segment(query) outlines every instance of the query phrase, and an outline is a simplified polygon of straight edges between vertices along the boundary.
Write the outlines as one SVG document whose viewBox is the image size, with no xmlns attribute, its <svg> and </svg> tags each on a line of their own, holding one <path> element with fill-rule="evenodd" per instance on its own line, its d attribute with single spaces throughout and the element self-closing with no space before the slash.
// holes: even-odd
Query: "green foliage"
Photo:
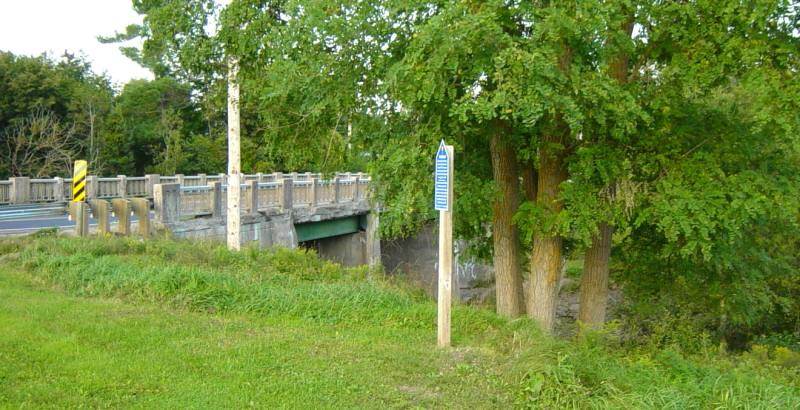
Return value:
<svg viewBox="0 0 800 410">
<path fill-rule="evenodd" d="M 191 99 L 189 88 L 170 78 L 161 78 L 152 81 L 142 80 L 134 80 L 127 84 L 116 99 L 115 106 L 109 117 L 109 123 L 103 155 L 109 163 L 109 167 L 120 173 L 131 175 L 142 175 L 149 173 L 173 174 L 189 166 L 203 166 L 208 164 L 198 163 L 199 158 L 191 157 L 186 153 L 192 135 L 199 123 L 199 113 Z M 208 174 L 222 169 L 208 169 Z M 207 156 L 209 151 L 200 155 Z"/>
<path fill-rule="evenodd" d="M 84 157 L 90 160 L 93 166 L 99 165 L 98 152 L 100 144 L 100 131 L 103 127 L 105 118 L 113 103 L 113 90 L 107 77 L 94 74 L 88 62 L 79 57 L 67 54 L 56 60 L 44 55 L 37 57 L 16 56 L 8 52 L 0 52 L 0 146 L 9 151 L 8 139 L 14 125 L 22 124 L 38 112 L 46 112 L 52 114 L 55 120 L 63 126 L 59 138 L 68 139 L 65 143 L 71 155 Z M 9 163 L 0 163 L 0 178 L 6 179 L 12 171 Z M 64 176 L 70 173 L 65 167 L 59 175 Z"/>
</svg>

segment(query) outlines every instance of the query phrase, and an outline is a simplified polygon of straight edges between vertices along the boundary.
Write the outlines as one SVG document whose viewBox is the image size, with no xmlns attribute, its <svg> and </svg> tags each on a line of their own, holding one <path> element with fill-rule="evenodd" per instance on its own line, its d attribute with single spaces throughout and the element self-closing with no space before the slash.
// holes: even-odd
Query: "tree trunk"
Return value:
<svg viewBox="0 0 800 410">
<path fill-rule="evenodd" d="M 612 241 L 613 227 L 606 222 L 601 222 L 598 226 L 599 233 L 593 238 L 591 246 L 586 251 L 580 289 L 580 304 L 578 320 L 590 328 L 598 328 L 604 324 L 607 304 L 609 275 L 609 264 Z M 609 64 L 610 75 L 620 84 L 625 84 L 628 80 L 629 58 L 627 54 L 620 52 Z M 627 18 L 620 27 L 629 37 L 632 33 L 634 22 L 634 12 L 626 8 Z"/>
<path fill-rule="evenodd" d="M 493 227 L 494 267 L 496 288 L 497 314 L 508 317 L 515 317 L 521 315 L 524 311 L 524 303 L 520 262 L 518 229 L 513 225 L 513 218 L 519 206 L 519 180 L 516 153 L 509 141 L 508 127 L 503 124 L 499 124 L 494 127 L 490 142 L 490 147 L 493 177 L 499 189 L 499 194 L 493 200 Z"/>
<path fill-rule="evenodd" d="M 545 234 L 535 236 L 531 259 L 530 284 L 530 294 L 531 300 L 528 306 L 528 315 L 538 322 L 544 331 L 551 332 L 554 325 L 562 261 L 562 239 L 559 235 Z M 562 143 L 563 137 L 550 135 L 545 137 L 540 150 L 540 163 L 538 179 L 537 203 L 554 215 L 561 211 L 563 205 L 559 199 L 560 184 L 566 180 L 567 175 L 564 166 L 564 153 L 562 147 L 553 146 Z M 563 128 L 567 125 L 561 124 Z"/>
<path fill-rule="evenodd" d="M 597 328 L 603 325 L 605 320 L 608 292 L 609 263 L 611 248 L 611 239 L 614 228 L 607 223 L 600 223 L 599 228 L 599 233 L 594 237 L 591 245 L 587 250 L 585 254 L 584 267 L 580 287 L 580 306 L 578 320 L 590 328 Z"/>
</svg>

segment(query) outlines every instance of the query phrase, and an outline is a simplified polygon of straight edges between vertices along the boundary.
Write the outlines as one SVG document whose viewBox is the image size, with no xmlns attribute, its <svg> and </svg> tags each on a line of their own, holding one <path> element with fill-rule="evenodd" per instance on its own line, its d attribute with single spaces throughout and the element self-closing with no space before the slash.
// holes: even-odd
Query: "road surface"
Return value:
<svg viewBox="0 0 800 410">
<path fill-rule="evenodd" d="M 49 216 L 33 217 L 8 220 L 0 220 L 0 237 L 32 233 L 41 229 L 50 228 L 66 229 L 73 228 L 75 224 L 69 220 L 67 215 L 59 216 L 54 216 Z M 93 218 L 90 222 L 90 226 L 96 226 L 97 222 Z M 112 217 L 111 220 L 112 225 L 116 223 L 117 219 Z M 138 221 L 135 217 L 131 217 L 132 222 Z"/>
</svg>

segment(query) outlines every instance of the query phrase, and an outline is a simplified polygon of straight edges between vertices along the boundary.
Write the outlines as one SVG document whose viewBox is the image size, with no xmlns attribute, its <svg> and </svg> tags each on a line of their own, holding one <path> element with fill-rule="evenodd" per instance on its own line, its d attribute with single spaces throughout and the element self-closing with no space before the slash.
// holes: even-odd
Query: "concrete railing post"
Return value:
<svg viewBox="0 0 800 410">
<path fill-rule="evenodd" d="M 198 185 L 201 186 L 207 186 L 208 184 L 207 175 L 205 174 L 198 174 Z"/>
<path fill-rule="evenodd" d="M 185 175 L 183 174 L 176 174 L 175 176 L 176 178 L 175 182 L 182 186 L 184 185 Z"/>
<path fill-rule="evenodd" d="M 211 188 L 211 195 L 210 202 L 211 200 L 212 217 L 217 218 L 221 218 L 223 214 L 222 199 L 222 182 L 213 182 L 210 184 Z"/>
<path fill-rule="evenodd" d="M 353 202 L 357 202 L 359 199 L 360 185 L 360 174 L 355 174 L 353 177 L 353 199 L 352 197 Z"/>
<path fill-rule="evenodd" d="M 282 181 L 282 210 L 291 210 L 293 207 L 293 180 L 285 177 Z"/>
<path fill-rule="evenodd" d="M 219 176 L 219 182 L 224 185 L 228 184 L 227 183 L 227 175 L 223 173 L 220 173 Z"/>
<path fill-rule="evenodd" d="M 117 228 L 116 232 L 121 235 L 130 235 L 130 219 L 131 213 L 130 204 L 127 199 L 120 198 L 116 198 L 111 200 L 111 203 L 113 214 L 117 219 Z"/>
<path fill-rule="evenodd" d="M 272 181 L 280 183 L 283 179 L 284 177 L 282 172 L 274 172 L 272 175 Z"/>
<path fill-rule="evenodd" d="M 86 178 L 86 200 L 89 201 L 98 198 L 98 190 L 99 186 L 97 176 L 95 175 L 88 175 Z"/>
<path fill-rule="evenodd" d="M 337 176 L 333 178 L 334 193 L 334 200 L 333 202 L 338 204 L 340 202 L 341 196 L 340 176 Z"/>
<path fill-rule="evenodd" d="M 25 204 L 30 202 L 30 178 L 26 177 L 14 177 L 10 178 L 11 184 L 11 189 L 10 194 L 11 204 Z"/>
<path fill-rule="evenodd" d="M 144 238 L 148 238 L 150 235 L 150 203 L 148 199 L 142 198 L 131 198 L 130 203 L 134 213 L 138 220 L 138 230 L 140 235 Z"/>
<path fill-rule="evenodd" d="M 180 184 L 176 183 L 170 183 L 166 184 L 156 184 L 154 187 L 154 205 L 156 221 L 164 225 L 176 223 L 180 220 L 180 197 L 181 195 Z"/>
<path fill-rule="evenodd" d="M 110 213 L 109 204 L 107 201 L 100 199 L 92 199 L 90 202 L 90 206 L 93 218 L 97 221 L 97 231 L 98 235 L 103 236 L 110 233 Z"/>
<path fill-rule="evenodd" d="M 127 177 L 124 175 L 118 175 L 117 178 L 117 197 L 122 198 L 126 198 L 127 196 Z"/>
<path fill-rule="evenodd" d="M 55 182 L 53 186 L 54 192 L 53 191 L 54 202 L 65 202 L 64 193 L 64 179 L 60 177 L 54 177 Z"/>
<path fill-rule="evenodd" d="M 259 209 L 258 196 L 258 188 L 259 180 L 253 180 L 246 183 L 248 188 L 249 194 L 247 198 L 249 205 L 251 214 L 257 214 Z"/>
<path fill-rule="evenodd" d="M 88 236 L 89 232 L 89 225 L 90 221 L 89 216 L 89 207 L 87 203 L 83 202 L 71 202 L 70 204 L 72 211 L 73 218 L 75 221 L 75 234 L 80 237 L 84 237 Z"/>
<path fill-rule="evenodd" d="M 257 173 L 256 174 L 256 181 L 260 183 L 265 182 L 265 177 L 263 173 L 259 172 Z"/>
<path fill-rule="evenodd" d="M 152 198 L 154 194 L 154 186 L 160 183 L 160 174 L 146 174 L 145 177 L 145 191 L 147 197 Z"/>
<path fill-rule="evenodd" d="M 319 179 L 317 178 L 311 178 L 310 181 L 311 194 L 310 196 L 311 206 L 315 206 L 319 204 L 319 196 L 318 185 Z"/>
</svg>

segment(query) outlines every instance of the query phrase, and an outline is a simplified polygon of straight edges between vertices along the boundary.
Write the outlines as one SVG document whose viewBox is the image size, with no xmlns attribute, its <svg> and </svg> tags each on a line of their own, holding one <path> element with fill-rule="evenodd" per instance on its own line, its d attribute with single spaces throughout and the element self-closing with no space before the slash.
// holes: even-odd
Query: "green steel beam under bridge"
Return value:
<svg viewBox="0 0 800 410">
<path fill-rule="evenodd" d="M 311 222 L 296 224 L 295 228 L 299 242 L 303 242 L 338 236 L 348 234 L 356 233 L 366 229 L 366 215 L 356 215 L 347 217 L 317 222 Z"/>
</svg>

